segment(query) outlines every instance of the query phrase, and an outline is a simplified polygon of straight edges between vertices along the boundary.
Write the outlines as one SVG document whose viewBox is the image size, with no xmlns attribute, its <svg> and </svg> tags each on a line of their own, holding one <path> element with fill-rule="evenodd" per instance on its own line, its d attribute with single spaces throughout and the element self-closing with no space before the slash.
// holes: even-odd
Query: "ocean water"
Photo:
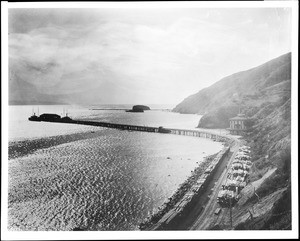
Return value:
<svg viewBox="0 0 300 241">
<path fill-rule="evenodd" d="M 136 230 L 139 223 L 166 201 L 187 178 L 191 172 L 206 156 L 218 152 L 223 144 L 200 138 L 165 134 L 115 130 L 106 128 L 54 123 L 32 122 L 26 120 L 31 113 L 31 106 L 9 106 L 9 144 L 10 152 L 14 152 L 8 161 L 9 175 L 8 226 L 10 230 L 71 230 L 76 227 L 88 230 Z M 183 115 L 159 109 L 142 113 L 128 113 L 122 110 L 91 110 L 97 107 L 88 107 L 68 106 L 68 114 L 73 118 L 96 120 L 118 123 L 185 128 L 195 128 L 201 116 L 193 115 Z M 63 106 L 39 106 L 39 113 L 62 113 Z"/>
<path fill-rule="evenodd" d="M 111 108 L 126 109 L 131 109 L 132 105 L 113 105 L 91 106 L 83 107 L 75 106 L 42 105 L 44 106 L 9 106 L 9 141 L 17 141 L 22 140 L 60 135 L 75 133 L 93 130 L 96 128 L 92 127 L 69 124 L 38 122 L 32 122 L 28 121 L 28 117 L 31 116 L 33 111 L 37 114 L 48 113 L 54 113 L 63 116 L 63 112 L 67 110 L 69 116 L 74 119 L 92 120 L 99 121 L 117 123 L 137 125 L 156 126 L 154 127 L 162 126 L 172 128 L 178 128 L 195 129 L 201 116 L 190 114 L 182 114 L 166 111 L 173 107 L 166 105 L 162 106 L 154 105 L 153 110 L 142 113 L 129 113 L 122 110 L 110 110 Z M 97 108 L 108 109 L 108 110 L 94 110 Z"/>
</svg>

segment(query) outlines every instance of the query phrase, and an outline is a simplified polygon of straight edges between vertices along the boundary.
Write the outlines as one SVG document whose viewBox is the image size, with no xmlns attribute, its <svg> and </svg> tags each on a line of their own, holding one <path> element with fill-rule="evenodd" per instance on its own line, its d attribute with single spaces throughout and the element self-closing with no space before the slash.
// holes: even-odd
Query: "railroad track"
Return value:
<svg viewBox="0 0 300 241">
<path fill-rule="evenodd" d="M 210 199 L 206 205 L 205 208 L 201 214 L 193 224 L 190 228 L 192 230 L 204 230 L 210 228 L 215 225 L 219 224 L 224 221 L 226 216 L 228 216 L 229 209 L 222 208 L 222 210 L 220 214 L 219 213 L 220 217 L 216 217 L 214 213 L 217 207 L 219 207 L 219 203 L 218 205 L 217 200 L 218 193 L 221 188 L 221 186 L 225 180 L 226 180 L 229 168 L 226 168 L 221 175 L 217 182 L 215 183 L 212 194 L 210 195 Z M 228 162 L 227 167 L 230 167 L 231 164 L 235 157 L 235 156 L 239 149 L 240 145 L 240 141 L 236 139 L 235 143 L 231 149 L 233 152 Z"/>
</svg>

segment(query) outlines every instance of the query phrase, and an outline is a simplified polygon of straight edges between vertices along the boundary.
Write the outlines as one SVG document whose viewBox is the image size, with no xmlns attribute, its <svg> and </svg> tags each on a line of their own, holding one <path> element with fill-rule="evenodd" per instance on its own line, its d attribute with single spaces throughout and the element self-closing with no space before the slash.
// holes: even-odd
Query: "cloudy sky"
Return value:
<svg viewBox="0 0 300 241">
<path fill-rule="evenodd" d="M 69 94 L 80 95 L 92 102 L 113 103 L 148 104 L 154 103 L 177 104 L 190 95 L 230 74 L 251 68 L 291 51 L 291 10 L 286 8 L 208 9 L 199 8 L 187 9 L 103 9 L 9 9 L 9 62 L 10 72 L 20 80 L 35 86 L 39 92 L 49 94 Z"/>
</svg>

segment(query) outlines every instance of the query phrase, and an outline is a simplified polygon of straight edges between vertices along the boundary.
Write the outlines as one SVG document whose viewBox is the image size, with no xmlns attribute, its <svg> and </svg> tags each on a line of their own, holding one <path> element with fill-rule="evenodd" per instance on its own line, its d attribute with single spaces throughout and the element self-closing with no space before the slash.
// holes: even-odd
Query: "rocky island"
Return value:
<svg viewBox="0 0 300 241">
<path fill-rule="evenodd" d="M 126 110 L 126 112 L 144 112 L 146 110 L 150 110 L 150 107 L 143 105 L 134 105 L 131 110 Z"/>
</svg>

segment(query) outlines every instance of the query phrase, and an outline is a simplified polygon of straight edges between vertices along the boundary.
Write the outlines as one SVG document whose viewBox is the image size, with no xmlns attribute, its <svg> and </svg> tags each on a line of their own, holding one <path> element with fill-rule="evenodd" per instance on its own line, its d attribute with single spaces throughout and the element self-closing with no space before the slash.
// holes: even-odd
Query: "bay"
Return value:
<svg viewBox="0 0 300 241">
<path fill-rule="evenodd" d="M 201 138 L 166 134 L 123 131 L 105 128 L 56 123 L 30 122 L 28 118 L 32 111 L 32 106 L 9 106 L 9 148 L 20 152 L 10 158 L 9 163 L 9 230 L 71 230 L 77 227 L 87 230 L 136 230 L 138 224 L 146 218 L 151 212 L 155 212 L 164 201 L 174 193 L 180 184 L 184 182 L 198 164 L 202 162 L 204 157 L 217 152 L 222 148 L 222 144 Z M 192 129 L 197 126 L 200 116 L 196 115 L 185 115 L 169 112 L 166 107 L 140 113 L 129 113 L 122 110 L 108 110 L 108 107 L 119 108 L 120 106 L 96 106 L 91 107 L 67 106 L 39 106 L 39 113 L 53 113 L 62 114 L 63 109 L 68 109 L 68 115 L 74 118 L 103 121 L 126 124 L 170 127 Z M 95 108 L 107 108 L 107 110 L 95 110 Z M 37 112 L 37 106 L 33 107 Z M 131 106 L 121 106 L 126 108 Z"/>
</svg>

